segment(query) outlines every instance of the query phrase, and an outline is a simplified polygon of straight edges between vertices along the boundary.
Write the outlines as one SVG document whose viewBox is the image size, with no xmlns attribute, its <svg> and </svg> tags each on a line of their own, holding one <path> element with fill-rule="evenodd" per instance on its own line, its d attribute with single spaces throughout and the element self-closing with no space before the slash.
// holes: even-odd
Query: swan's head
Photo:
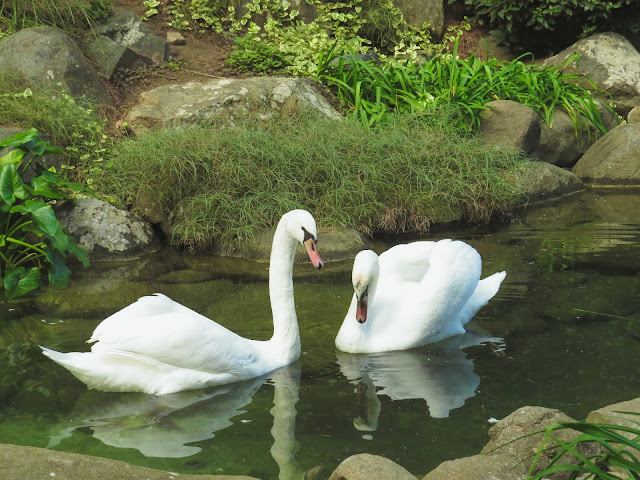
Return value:
<svg viewBox="0 0 640 480">
<path fill-rule="evenodd" d="M 305 248 L 314 267 L 320 270 L 323 266 L 323 262 L 318 252 L 317 245 L 318 240 L 316 223 L 312 215 L 307 210 L 292 210 L 283 217 L 287 219 L 287 229 L 290 235 L 301 243 Z"/>
<path fill-rule="evenodd" d="M 369 286 L 376 275 L 378 270 L 378 255 L 371 250 L 365 250 L 358 253 L 355 258 L 352 273 L 352 282 L 357 301 L 356 316 L 356 320 L 360 323 L 366 322 L 367 316 L 367 310 L 369 295 Z"/>
</svg>

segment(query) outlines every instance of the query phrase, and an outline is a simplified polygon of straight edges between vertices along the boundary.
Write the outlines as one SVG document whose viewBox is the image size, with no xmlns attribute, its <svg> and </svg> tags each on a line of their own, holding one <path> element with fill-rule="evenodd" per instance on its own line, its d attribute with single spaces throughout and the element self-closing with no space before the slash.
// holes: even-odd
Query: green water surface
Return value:
<svg viewBox="0 0 640 480">
<path fill-rule="evenodd" d="M 0 304 L 0 443 L 22 444 L 106 457 L 173 472 L 243 474 L 265 479 L 302 479 L 307 471 L 319 466 L 326 477 L 347 456 L 365 452 L 389 457 L 419 477 L 447 459 L 477 454 L 488 440 L 489 418 L 502 418 L 523 405 L 536 405 L 559 409 L 578 420 L 598 407 L 640 396 L 640 328 L 640 199 L 636 193 L 588 193 L 514 217 L 510 222 L 484 229 L 437 232 L 423 239 L 458 238 L 472 244 L 483 257 L 483 277 L 505 269 L 508 274 L 497 296 L 473 318 L 467 335 L 424 348 L 380 355 L 352 355 L 336 352 L 333 342 L 351 298 L 349 263 L 330 265 L 318 273 L 308 265 L 295 266 L 295 295 L 302 340 L 301 360 L 267 377 L 214 389 L 163 396 L 91 392 L 68 372 L 41 355 L 38 344 L 62 351 L 88 351 L 87 338 L 102 319 L 146 294 L 163 293 L 247 337 L 267 340 L 272 330 L 265 265 L 164 252 L 124 264 L 94 264 L 90 270 L 77 273 L 69 290 L 44 292 L 27 300 Z M 386 247 L 412 239 L 398 238 L 386 241 Z"/>
</svg>

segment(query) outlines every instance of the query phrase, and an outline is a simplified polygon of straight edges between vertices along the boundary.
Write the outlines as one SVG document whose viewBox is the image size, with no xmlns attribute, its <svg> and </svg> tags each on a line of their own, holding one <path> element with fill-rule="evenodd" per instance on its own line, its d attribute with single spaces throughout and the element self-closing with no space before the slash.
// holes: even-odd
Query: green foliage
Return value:
<svg viewBox="0 0 640 480">
<path fill-rule="evenodd" d="M 71 165 L 65 166 L 65 175 L 75 181 L 79 181 L 91 186 L 91 176 L 102 168 L 105 158 L 108 158 L 113 140 L 105 134 L 106 117 L 99 116 L 93 105 L 75 100 L 69 95 L 54 86 L 39 86 L 16 93 L 8 93 L 0 94 L 0 124 L 12 125 L 25 129 L 34 128 L 53 143 L 63 147 Z M 0 78 L 0 92 L 18 92 L 18 83 L 8 78 Z"/>
<path fill-rule="evenodd" d="M 640 429 L 625 426 L 583 421 L 579 422 L 564 422 L 551 425 L 545 430 L 545 434 L 527 476 L 527 480 L 540 480 L 558 472 L 567 472 L 569 480 L 582 479 L 617 480 L 621 478 L 634 479 L 640 478 Z M 563 430 L 577 431 L 582 434 L 570 442 L 562 441 L 556 434 Z M 540 472 L 534 474 L 538 462 L 541 456 L 550 457 L 548 466 Z M 597 454 L 585 455 L 583 447 L 587 447 L 589 451 L 599 450 Z M 558 448 L 558 453 L 549 455 L 549 450 Z M 574 463 L 561 463 L 573 457 Z M 638 415 L 632 413 L 628 415 Z"/>
<path fill-rule="evenodd" d="M 286 61 L 277 48 L 250 34 L 244 36 L 236 39 L 233 51 L 227 60 L 228 64 L 234 67 L 240 72 L 252 73 L 262 75 L 274 73 L 284 67 Z"/>
<path fill-rule="evenodd" d="M 308 0 L 315 12 L 315 20 L 307 23 L 299 19 L 299 12 L 288 1 L 272 0 L 254 0 L 243 6 L 241 11 L 237 11 L 235 6 L 211 1 L 181 0 L 171 0 L 166 9 L 172 26 L 179 29 L 193 29 L 202 28 L 211 29 L 219 33 L 228 32 L 241 36 L 248 33 L 270 47 L 274 54 L 278 52 L 276 63 L 282 60 L 287 73 L 296 76 L 312 76 L 316 74 L 319 57 L 334 45 L 335 53 L 346 53 L 350 51 L 365 52 L 374 46 L 380 54 L 416 58 L 418 51 L 432 50 L 429 24 L 416 28 L 406 23 L 399 9 L 389 0 L 347 0 L 343 2 L 326 2 L 319 0 Z"/>
<path fill-rule="evenodd" d="M 479 126 L 481 113 L 490 101 L 500 99 L 517 101 L 534 109 L 549 125 L 553 124 L 555 107 L 564 109 L 574 121 L 577 131 L 585 121 L 589 128 L 595 127 L 600 134 L 606 132 L 597 104 L 588 90 L 577 84 L 578 80 L 586 80 L 595 92 L 598 88 L 584 76 L 565 74 L 563 68 L 549 67 L 524 63 L 524 56 L 507 63 L 494 58 L 485 61 L 473 56 L 463 59 L 457 57 L 457 44 L 452 53 L 437 56 L 420 66 L 411 62 L 389 62 L 382 64 L 355 59 L 346 61 L 330 52 L 324 57 L 319 67 L 318 80 L 332 87 L 340 101 L 349 109 L 352 115 L 367 126 L 383 121 L 388 114 L 396 111 L 417 113 L 433 111 L 436 106 L 450 104 L 457 106 L 463 114 L 459 119 L 458 128 L 471 131 Z M 576 57 L 571 57 L 566 64 L 574 61 Z"/>
<path fill-rule="evenodd" d="M 500 41 L 516 50 L 526 49 L 535 53 L 546 53 L 551 47 L 564 48 L 579 38 L 598 32 L 613 30 L 617 22 L 637 9 L 637 0 L 615 0 L 611 1 L 597 0 L 465 0 L 465 4 L 473 9 L 479 22 L 485 22 L 495 30 Z M 636 19 L 640 19 L 635 11 Z M 640 22 L 635 26 L 640 27 Z"/>
<path fill-rule="evenodd" d="M 14 298 L 23 295 L 39 287 L 44 262 L 48 263 L 48 281 L 54 288 L 63 288 L 68 284 L 71 272 L 65 262 L 66 253 L 72 253 L 88 267 L 88 259 L 85 251 L 76 245 L 75 241 L 64 232 L 55 215 L 50 202 L 69 198 L 69 192 L 87 191 L 81 185 L 68 182 L 38 163 L 38 156 L 63 153 L 60 149 L 50 146 L 39 137 L 34 128 L 0 141 L 0 147 L 15 147 L 9 153 L 0 158 L 0 277 L 5 296 Z M 27 182 L 23 181 L 22 176 L 29 168 L 37 173 Z"/>
<path fill-rule="evenodd" d="M 0 3 L 0 37 L 14 32 L 24 28 L 42 25 L 52 25 L 68 31 L 85 28 L 94 22 L 107 18 L 111 12 L 111 0 L 7 0 Z"/>
<path fill-rule="evenodd" d="M 224 127 L 196 125 L 175 130 L 152 132 L 122 142 L 117 148 L 113 161 L 99 180 L 100 191 L 113 196 L 123 205 L 131 195 L 143 196 L 151 207 L 179 212 L 174 218 L 172 244 L 204 249 L 214 242 L 229 245 L 277 222 L 282 212 L 292 208 L 310 208 L 321 224 L 339 226 L 350 225 L 368 234 L 375 230 L 427 232 L 431 223 L 460 218 L 474 222 L 484 222 L 508 206 L 520 189 L 514 180 L 522 162 L 518 153 L 489 148 L 477 139 L 458 135 L 450 126 L 450 111 L 440 110 L 432 115 L 400 116 L 377 128 L 368 129 L 355 122 L 331 120 L 292 114 L 263 121 L 255 120 Z"/>
</svg>

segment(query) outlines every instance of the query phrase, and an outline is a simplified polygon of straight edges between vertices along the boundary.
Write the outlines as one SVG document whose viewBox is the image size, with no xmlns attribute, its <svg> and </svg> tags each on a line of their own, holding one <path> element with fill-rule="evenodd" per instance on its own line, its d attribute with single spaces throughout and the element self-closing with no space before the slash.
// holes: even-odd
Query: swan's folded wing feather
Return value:
<svg viewBox="0 0 640 480">
<path fill-rule="evenodd" d="M 407 244 L 396 245 L 383 253 L 379 256 L 380 276 L 380 280 L 386 283 L 393 283 L 407 281 L 416 282 L 420 282 L 430 267 L 431 256 L 436 242 L 428 241 L 421 241 Z"/>
<path fill-rule="evenodd" d="M 178 367 L 210 372 L 225 371 L 241 373 L 244 368 L 256 360 L 251 340 L 245 339 L 218 324 L 183 306 L 183 309 L 176 308 L 171 312 L 126 319 L 123 315 L 103 325 L 108 319 L 97 327 L 90 341 L 96 341 L 91 351 L 114 351 L 129 352 L 149 357 L 161 362 Z"/>
<path fill-rule="evenodd" d="M 430 268 L 420 284 L 419 288 L 421 293 L 416 301 L 432 309 L 442 310 L 443 318 L 449 317 L 443 313 L 454 313 L 462 308 L 472 295 L 480 279 L 481 271 L 481 258 L 477 251 L 469 245 L 461 241 L 452 241 L 448 240 L 437 242 L 433 250 Z"/>
</svg>

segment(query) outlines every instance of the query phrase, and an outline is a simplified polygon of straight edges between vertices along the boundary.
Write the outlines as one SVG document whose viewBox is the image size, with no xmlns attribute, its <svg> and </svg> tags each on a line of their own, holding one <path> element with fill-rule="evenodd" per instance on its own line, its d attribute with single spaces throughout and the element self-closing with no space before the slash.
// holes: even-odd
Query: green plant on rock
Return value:
<svg viewBox="0 0 640 480">
<path fill-rule="evenodd" d="M 580 421 L 578 422 L 563 422 L 551 425 L 547 428 L 542 442 L 536 453 L 534 460 L 527 476 L 527 480 L 540 480 L 560 472 L 567 472 L 570 480 L 580 479 L 617 480 L 621 478 L 632 479 L 640 479 L 640 429 L 621 425 Z M 575 431 L 581 434 L 571 441 L 562 441 L 557 434 L 561 430 Z M 548 466 L 535 474 L 538 462 L 543 455 L 549 457 Z M 583 447 L 588 447 L 594 454 L 585 454 Z M 557 448 L 557 454 L 548 454 L 551 450 Z M 564 463 L 570 458 L 574 460 L 570 463 Z"/>
<path fill-rule="evenodd" d="M 521 57 L 510 62 L 504 62 L 493 58 L 485 61 L 473 56 L 462 59 L 457 57 L 457 42 L 452 53 L 438 55 L 420 65 L 410 61 L 378 63 L 361 60 L 355 57 L 346 63 L 329 50 L 319 67 L 318 79 L 332 88 L 340 100 L 351 112 L 353 116 L 368 125 L 380 122 L 389 114 L 397 111 L 418 113 L 432 110 L 436 105 L 449 104 L 456 105 L 463 114 L 459 119 L 459 128 L 469 131 L 479 128 L 481 112 L 485 110 L 488 102 L 499 99 L 516 101 L 533 108 L 551 127 L 556 107 L 564 109 L 575 123 L 577 133 L 584 125 L 598 134 L 607 132 L 598 107 L 612 108 L 593 99 L 589 90 L 578 84 L 578 80 L 586 80 L 594 92 L 600 90 L 585 76 L 563 73 L 563 67 L 543 66 L 525 63 Z M 574 61 L 572 56 L 567 63 Z"/>
<path fill-rule="evenodd" d="M 70 193 L 87 191 L 82 185 L 69 182 L 50 170 L 46 170 L 38 161 L 39 156 L 49 154 L 61 154 L 61 150 L 42 140 L 34 128 L 0 141 L 0 147 L 15 147 L 0 159 L 0 280 L 6 297 L 18 297 L 40 287 L 41 272 L 48 264 L 47 275 L 49 284 L 55 288 L 63 288 L 68 284 L 71 272 L 66 265 L 65 258 L 67 254 L 74 254 L 86 267 L 89 263 L 86 251 L 77 245 L 74 239 L 65 233 L 57 219 L 51 205 L 52 201 L 67 199 Z M 36 175 L 25 182 L 22 177 L 30 169 Z"/>
</svg>

